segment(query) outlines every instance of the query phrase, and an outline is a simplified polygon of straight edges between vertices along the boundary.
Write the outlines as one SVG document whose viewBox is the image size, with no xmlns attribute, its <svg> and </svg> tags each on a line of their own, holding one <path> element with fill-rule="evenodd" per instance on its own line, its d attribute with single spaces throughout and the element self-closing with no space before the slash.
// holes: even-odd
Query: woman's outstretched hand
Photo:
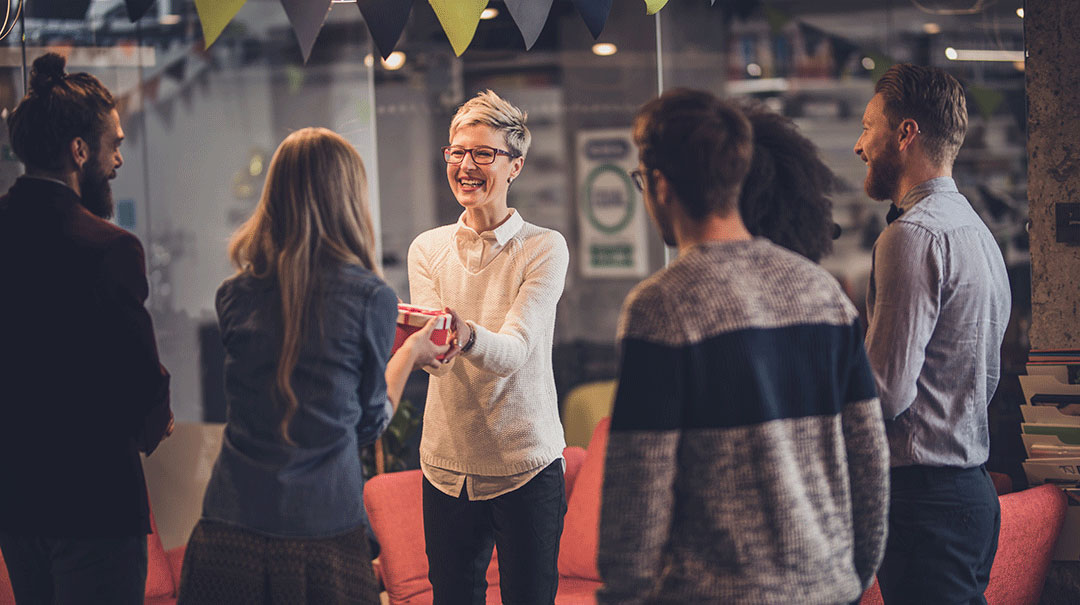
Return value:
<svg viewBox="0 0 1080 605">
<path fill-rule="evenodd" d="M 452 348 L 450 344 L 438 345 L 431 341 L 431 336 L 436 324 L 436 318 L 431 318 L 421 329 L 409 336 L 403 344 L 401 349 L 408 349 L 407 354 L 413 359 L 412 366 L 414 370 L 426 366 L 437 366 L 441 362 L 437 357 L 447 352 Z"/>
</svg>

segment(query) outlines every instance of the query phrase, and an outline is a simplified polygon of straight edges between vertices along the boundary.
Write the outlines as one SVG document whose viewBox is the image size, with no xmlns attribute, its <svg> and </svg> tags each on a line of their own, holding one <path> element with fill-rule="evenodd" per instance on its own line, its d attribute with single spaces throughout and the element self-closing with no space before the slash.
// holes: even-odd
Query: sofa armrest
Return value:
<svg viewBox="0 0 1080 605">
<path fill-rule="evenodd" d="M 569 500 L 573 487 L 586 456 L 586 449 L 575 446 L 571 446 L 564 449 L 563 455 L 566 463 L 564 477 L 566 488 L 566 498 Z"/>
<path fill-rule="evenodd" d="M 166 555 L 178 593 L 181 577 L 181 573 L 183 561 L 186 550 L 186 544 L 166 551 Z"/>
</svg>

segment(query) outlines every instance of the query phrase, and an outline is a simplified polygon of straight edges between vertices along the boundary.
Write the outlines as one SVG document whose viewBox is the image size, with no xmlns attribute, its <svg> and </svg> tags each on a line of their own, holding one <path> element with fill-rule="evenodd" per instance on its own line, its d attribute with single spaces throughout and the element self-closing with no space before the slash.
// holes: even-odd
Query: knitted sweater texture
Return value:
<svg viewBox="0 0 1080 605">
<path fill-rule="evenodd" d="M 475 325 L 476 339 L 472 348 L 432 374 L 429 384 L 420 451 L 423 463 L 466 474 L 506 476 L 542 467 L 561 457 L 565 442 L 559 417 L 551 357 L 557 303 L 563 291 L 569 256 L 565 240 L 558 232 L 525 223 L 494 259 L 476 273 L 465 268 L 452 241 L 458 225 L 447 225 L 427 231 L 413 240 L 408 257 L 410 291 L 413 304 L 438 308 L 449 307 Z"/>
<path fill-rule="evenodd" d="M 619 325 L 620 375 L 605 465 L 598 565 L 607 586 L 597 595 L 600 603 L 740 603 L 815 604 L 854 602 L 871 582 L 884 551 L 888 489 L 888 452 L 881 413 L 854 308 L 832 277 L 816 265 L 761 238 L 750 241 L 708 243 L 689 250 L 667 268 L 641 283 L 627 298 Z"/>
</svg>

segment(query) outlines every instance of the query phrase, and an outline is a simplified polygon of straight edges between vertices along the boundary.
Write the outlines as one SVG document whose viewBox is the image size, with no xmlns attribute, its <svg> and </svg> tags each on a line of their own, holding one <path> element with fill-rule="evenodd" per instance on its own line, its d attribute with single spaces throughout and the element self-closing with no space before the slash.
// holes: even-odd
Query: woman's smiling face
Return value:
<svg viewBox="0 0 1080 605">
<path fill-rule="evenodd" d="M 506 207 L 506 198 L 510 180 L 517 177 L 525 161 L 522 157 L 512 158 L 498 153 L 493 164 L 479 165 L 474 161 L 473 155 L 469 152 L 459 164 L 446 163 L 448 181 L 458 203 L 466 209 L 475 209 L 487 207 Z M 459 127 L 454 133 L 450 142 L 451 146 L 469 149 L 484 146 L 509 152 L 504 138 L 499 132 L 490 126 L 482 124 L 472 124 Z"/>
</svg>

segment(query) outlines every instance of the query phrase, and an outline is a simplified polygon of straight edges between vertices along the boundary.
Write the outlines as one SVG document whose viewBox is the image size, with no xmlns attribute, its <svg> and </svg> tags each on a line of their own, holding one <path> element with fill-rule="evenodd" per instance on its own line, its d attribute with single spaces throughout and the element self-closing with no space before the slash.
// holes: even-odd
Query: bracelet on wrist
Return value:
<svg viewBox="0 0 1080 605">
<path fill-rule="evenodd" d="M 461 347 L 460 351 L 463 353 L 467 352 L 474 346 L 476 338 L 476 328 L 470 322 L 470 335 L 467 341 Z"/>
</svg>

